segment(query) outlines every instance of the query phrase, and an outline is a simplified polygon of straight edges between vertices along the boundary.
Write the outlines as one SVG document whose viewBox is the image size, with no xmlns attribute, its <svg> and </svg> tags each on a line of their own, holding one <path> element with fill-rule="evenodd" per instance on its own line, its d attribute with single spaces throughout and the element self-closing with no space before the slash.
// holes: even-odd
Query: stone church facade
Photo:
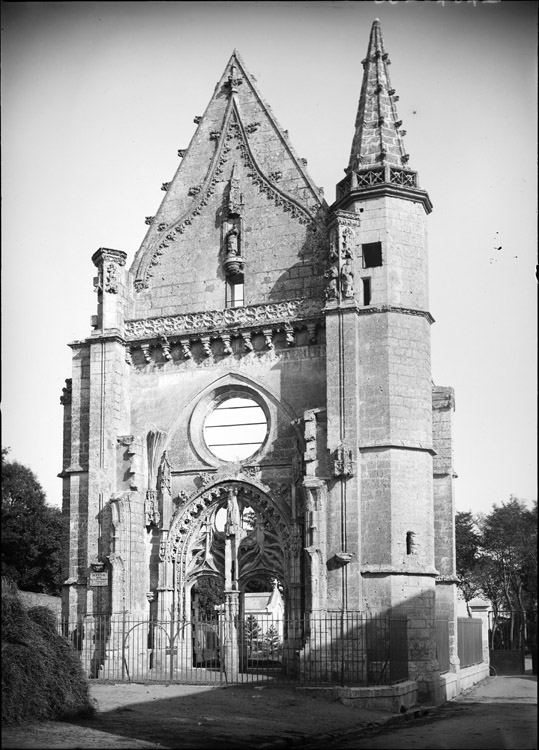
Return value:
<svg viewBox="0 0 539 750">
<path fill-rule="evenodd" d="M 337 613 L 389 613 L 408 619 L 409 673 L 429 696 L 437 679 L 435 620 L 449 617 L 451 663 L 456 668 L 456 599 L 451 421 L 454 404 L 453 389 L 432 385 L 426 224 L 432 205 L 406 153 L 379 22 L 375 20 L 370 37 L 349 162 L 332 206 L 328 206 L 236 51 L 232 55 L 186 150 L 179 150 L 180 164 L 171 182 L 163 184 L 164 197 L 130 266 L 122 250 L 101 248 L 93 256 L 98 305 L 90 336 L 72 343 L 73 368 L 62 397 L 64 418 L 63 510 L 65 525 L 64 617 L 71 619 L 128 612 L 138 617 L 190 619 L 199 577 L 213 576 L 224 589 L 225 611 L 232 619 L 242 612 L 244 594 L 257 575 L 272 576 L 282 589 L 286 618 L 302 624 Z M 286 647 L 291 659 L 309 648 L 304 629 L 290 627 Z"/>
</svg>

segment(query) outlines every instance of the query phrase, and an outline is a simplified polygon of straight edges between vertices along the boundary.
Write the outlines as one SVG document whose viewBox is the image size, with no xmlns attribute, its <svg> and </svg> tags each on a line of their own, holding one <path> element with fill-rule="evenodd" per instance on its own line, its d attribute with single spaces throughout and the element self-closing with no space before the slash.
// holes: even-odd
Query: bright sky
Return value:
<svg viewBox="0 0 539 750">
<path fill-rule="evenodd" d="M 87 337 L 96 307 L 91 256 L 101 246 L 127 251 L 130 263 L 145 234 L 144 216 L 153 215 L 162 199 L 161 184 L 171 179 L 178 165 L 177 149 L 187 147 L 196 128 L 192 118 L 203 113 L 233 48 L 237 48 L 299 155 L 308 159 L 308 170 L 331 204 L 349 155 L 371 22 L 380 17 L 392 83 L 401 99 L 398 104 L 411 164 L 435 206 L 429 224 L 433 380 L 439 385 L 452 385 L 457 393 L 454 426 L 457 509 L 485 513 L 514 494 L 523 499 L 536 498 L 537 376 L 536 218 L 537 200 L 537 2 L 437 2 L 72 2 L 4 3 L 2 7 L 2 234 L 3 246 L 2 303 L 3 445 L 11 447 L 10 457 L 29 466 L 37 474 L 51 504 L 61 504 L 62 410 L 59 400 L 65 379 L 71 376 L 70 341 Z"/>
</svg>

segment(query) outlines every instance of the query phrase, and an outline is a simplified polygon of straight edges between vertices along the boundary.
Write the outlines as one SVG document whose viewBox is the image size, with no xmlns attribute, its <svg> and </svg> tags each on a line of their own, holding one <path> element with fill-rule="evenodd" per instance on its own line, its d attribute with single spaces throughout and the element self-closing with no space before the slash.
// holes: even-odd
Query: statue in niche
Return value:
<svg viewBox="0 0 539 750">
<path fill-rule="evenodd" d="M 316 417 L 314 411 L 306 411 L 304 414 L 304 428 L 305 450 L 304 458 L 307 463 L 315 460 L 317 456 L 316 433 Z"/>
<path fill-rule="evenodd" d="M 228 233 L 226 237 L 226 245 L 227 255 L 239 256 L 239 232 L 237 228 L 233 227 Z"/>
<path fill-rule="evenodd" d="M 158 470 L 158 487 L 161 503 L 161 516 L 164 526 L 168 527 L 172 513 L 171 477 L 171 468 L 166 451 L 164 451 L 161 460 Z"/>
<path fill-rule="evenodd" d="M 342 235 L 342 255 L 344 259 L 352 258 L 352 251 L 350 243 L 352 238 L 352 233 L 349 228 L 345 228 Z"/>
<path fill-rule="evenodd" d="M 325 278 L 328 280 L 326 290 L 326 298 L 329 302 L 329 300 L 336 300 L 338 297 L 338 278 L 339 274 L 336 265 L 332 265 L 325 273 Z"/>
<path fill-rule="evenodd" d="M 162 494 L 171 492 L 171 467 L 167 457 L 167 453 L 165 450 L 163 453 L 158 471 L 159 479 L 159 488 Z"/>
<path fill-rule="evenodd" d="M 227 506 L 226 512 L 227 512 L 225 531 L 226 536 L 232 536 L 237 534 L 241 526 L 241 518 L 236 490 L 229 490 Z"/>
<path fill-rule="evenodd" d="M 239 551 L 240 545 L 247 532 L 242 528 L 241 517 L 236 489 L 229 489 L 226 509 L 225 538 L 225 591 L 238 590 L 239 568 Z"/>
<path fill-rule="evenodd" d="M 330 245 L 329 256 L 331 261 L 333 262 L 337 259 L 339 255 L 337 238 L 335 230 L 332 230 L 330 237 Z"/>
<path fill-rule="evenodd" d="M 352 266 L 348 258 L 341 269 L 341 289 L 343 298 L 349 298 L 353 297 L 354 293 L 354 272 Z"/>
</svg>

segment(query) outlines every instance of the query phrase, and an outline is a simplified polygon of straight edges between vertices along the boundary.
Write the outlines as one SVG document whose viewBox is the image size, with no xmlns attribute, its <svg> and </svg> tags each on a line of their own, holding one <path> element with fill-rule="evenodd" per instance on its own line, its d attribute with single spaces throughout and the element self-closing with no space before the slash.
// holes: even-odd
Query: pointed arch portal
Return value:
<svg viewBox="0 0 539 750">
<path fill-rule="evenodd" d="M 173 521 L 167 543 L 166 559 L 174 563 L 178 616 L 184 619 L 189 617 L 189 594 L 197 579 L 212 575 L 222 582 L 224 595 L 242 595 L 251 580 L 261 575 L 274 577 L 282 585 L 285 597 L 285 609 L 288 616 L 295 608 L 288 595 L 295 570 L 299 571 L 298 562 L 299 546 L 293 543 L 295 537 L 287 507 L 272 497 L 270 488 L 264 489 L 253 482 L 229 478 L 221 480 L 206 488 L 185 504 Z"/>
<path fill-rule="evenodd" d="M 285 496 L 273 497 L 271 490 L 254 479 L 220 478 L 185 503 L 173 520 L 167 541 L 164 565 L 173 566 L 174 619 L 185 628 L 184 637 L 193 641 L 192 659 L 194 665 L 211 661 L 226 664 L 228 680 L 232 678 L 247 664 L 245 593 L 250 583 L 259 576 L 271 577 L 281 585 L 284 599 L 284 610 L 281 614 L 278 634 L 284 650 L 290 650 L 290 644 L 295 645 L 294 633 L 283 625 L 287 620 L 300 617 L 300 602 L 295 599 L 299 588 L 301 545 L 297 543 L 298 531 L 294 530 Z M 214 623 L 201 621 L 200 614 L 193 605 L 198 581 L 208 576 L 216 579 L 222 588 L 223 604 L 216 607 Z M 271 617 L 266 617 L 266 628 L 272 627 Z"/>
</svg>

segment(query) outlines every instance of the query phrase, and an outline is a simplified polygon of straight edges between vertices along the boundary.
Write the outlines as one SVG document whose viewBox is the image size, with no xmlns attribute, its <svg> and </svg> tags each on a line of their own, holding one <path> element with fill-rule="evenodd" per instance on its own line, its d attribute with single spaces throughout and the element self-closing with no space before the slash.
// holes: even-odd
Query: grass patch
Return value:
<svg viewBox="0 0 539 750">
<path fill-rule="evenodd" d="M 48 608 L 39 606 L 26 609 L 20 600 L 16 586 L 2 582 L 2 725 L 8 725 L 47 720 L 61 720 L 83 715 L 88 716 L 94 712 L 89 692 L 89 685 L 81 666 L 79 657 L 67 639 L 58 634 L 56 618 Z"/>
</svg>

